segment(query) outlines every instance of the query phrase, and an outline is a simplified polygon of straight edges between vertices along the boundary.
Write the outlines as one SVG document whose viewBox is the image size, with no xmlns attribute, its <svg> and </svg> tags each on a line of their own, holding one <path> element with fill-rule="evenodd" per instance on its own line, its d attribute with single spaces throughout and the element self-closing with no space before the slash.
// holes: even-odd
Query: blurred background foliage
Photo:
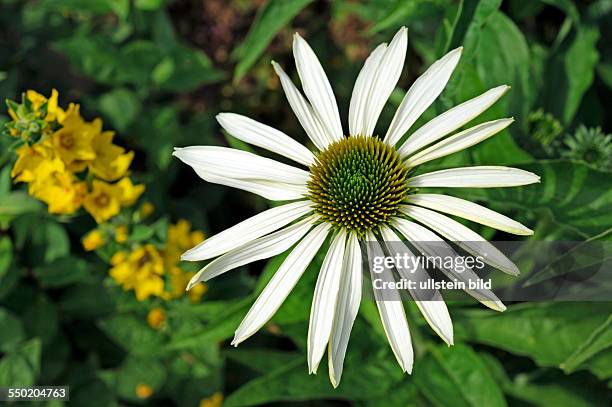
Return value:
<svg viewBox="0 0 612 407">
<path fill-rule="evenodd" d="M 367 53 L 405 24 L 409 29 L 409 51 L 401 80 L 381 118 L 379 132 L 389 122 L 406 89 L 428 65 L 454 47 L 464 45 L 463 57 L 442 97 L 419 120 L 420 125 L 451 106 L 501 84 L 511 84 L 512 91 L 483 115 L 482 121 L 507 116 L 517 118 L 509 130 L 473 148 L 424 166 L 426 170 L 469 164 L 514 165 L 542 175 L 541 185 L 504 190 L 456 191 L 515 218 L 535 230 L 534 240 L 610 239 L 612 227 L 612 143 L 609 107 L 612 103 L 612 0 L 371 0 L 367 1 L 247 0 L 0 0 L 0 97 L 19 100 L 22 90 L 34 89 L 47 95 L 57 87 L 62 105 L 77 101 L 87 121 L 101 115 L 105 128 L 118 131 L 114 142 L 136 152 L 131 177 L 146 185 L 146 198 L 153 202 L 161 222 L 139 229 L 146 237 L 164 233 L 167 222 L 185 218 L 209 236 L 267 207 L 258 196 L 206 183 L 171 157 L 172 146 L 212 144 L 251 148 L 222 134 L 213 117 L 222 110 L 242 113 L 276 127 L 304 142 L 306 137 L 291 112 L 269 62 L 274 59 L 292 73 L 291 34 L 298 30 L 317 52 L 335 89 L 342 118 L 346 118 L 352 85 Z M 241 268 L 212 282 L 200 303 L 194 304 L 185 297 L 160 304 L 155 298 L 139 301 L 109 278 L 107 263 L 81 247 L 80 238 L 96 225 L 87 216 L 57 217 L 11 182 L 10 171 L 14 156 L 3 138 L 0 179 L 0 385 L 54 384 L 71 386 L 71 405 L 132 405 L 231 406 L 275 403 L 384 405 L 489 406 L 519 405 L 554 406 L 610 405 L 612 382 L 612 305 L 608 303 L 514 303 L 501 315 L 461 300 L 451 305 L 457 344 L 449 349 L 429 330 L 412 303 L 407 302 L 417 358 L 412 376 L 402 375 L 388 347 L 373 302 L 364 299 L 351 338 L 342 385 L 334 391 L 324 373 L 310 377 L 305 366 L 305 339 L 317 265 L 316 261 L 265 330 L 235 350 L 228 345 L 235 328 L 281 260 Z M 482 226 L 478 231 L 490 239 L 512 238 Z M 531 264 L 525 260 L 522 272 L 528 276 Z"/>
</svg>

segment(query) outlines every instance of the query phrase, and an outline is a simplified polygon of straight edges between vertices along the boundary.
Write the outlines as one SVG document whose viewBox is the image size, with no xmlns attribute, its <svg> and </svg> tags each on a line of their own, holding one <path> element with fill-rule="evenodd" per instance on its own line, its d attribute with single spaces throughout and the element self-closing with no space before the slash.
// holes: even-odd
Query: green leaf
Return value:
<svg viewBox="0 0 612 407">
<path fill-rule="evenodd" d="M 217 82 L 225 77 L 224 73 L 215 69 L 207 55 L 198 50 L 185 45 L 177 45 L 172 51 L 169 56 L 165 57 L 153 70 L 153 80 L 161 89 L 176 92 L 190 91 L 202 85 Z"/>
<path fill-rule="evenodd" d="M 238 63 L 234 72 L 234 82 L 238 82 L 257 60 L 277 33 L 287 24 L 305 7 L 313 0 L 269 0 L 260 10 L 244 41 L 232 52 L 232 56 Z"/>
<path fill-rule="evenodd" d="M 12 387 L 25 387 L 34 385 L 38 376 L 40 368 L 40 364 L 41 344 L 39 339 L 35 338 L 25 343 L 18 348 L 5 355 L 0 361 L 0 382 L 3 386 Z"/>
<path fill-rule="evenodd" d="M 287 364 L 296 362 L 296 359 L 301 359 L 303 355 L 296 352 L 292 352 L 272 350 L 261 348 L 263 349 L 235 349 L 225 352 L 225 354 L 228 358 L 233 360 L 260 373 L 267 373 L 282 367 Z"/>
<path fill-rule="evenodd" d="M 143 317 L 142 319 L 132 315 L 117 315 L 103 319 L 98 322 L 98 326 L 115 342 L 128 352 L 135 355 L 141 355 L 145 356 L 154 354 L 160 350 L 163 338 L 160 334 L 149 327 Z"/>
<path fill-rule="evenodd" d="M 0 327 L 3 327 L 0 331 L 0 351 L 6 352 L 12 349 L 25 338 L 25 333 L 21 321 L 14 315 L 4 308 L 0 308 Z"/>
<path fill-rule="evenodd" d="M 28 213 L 38 212 L 44 209 L 44 205 L 39 201 L 31 197 L 26 192 L 17 191 L 9 194 L 0 196 L 0 219 L 4 221 L 9 221 L 16 216 Z"/>
<path fill-rule="evenodd" d="M 525 211 L 535 213 L 548 213 L 556 223 L 572 230 L 585 238 L 597 235 L 607 230 L 612 223 L 612 191 L 609 187 L 610 173 L 596 171 L 583 163 L 567 161 L 548 161 L 544 160 L 534 163 L 514 166 L 533 172 L 541 177 L 541 183 L 513 188 L 505 188 L 456 190 L 457 194 L 463 195 L 472 200 L 481 199 L 499 206 L 509 208 L 513 207 Z"/>
<path fill-rule="evenodd" d="M 307 367 L 304 360 L 300 358 L 286 364 L 282 367 L 248 382 L 229 396 L 224 403 L 224 407 L 239 406 L 251 406 L 283 401 L 300 401 L 332 398 L 355 401 L 380 397 L 392 388 L 393 383 L 396 382 L 395 375 L 390 372 L 396 366 L 391 367 L 387 361 L 363 360 L 355 365 L 350 369 L 345 369 L 340 386 L 334 390 L 329 382 L 327 371 L 327 366 L 320 366 L 318 375 L 307 375 Z"/>
<path fill-rule="evenodd" d="M 574 303 L 540 303 L 512 305 L 502 314 L 481 310 L 464 311 L 455 314 L 456 337 L 500 348 L 512 353 L 532 358 L 540 366 L 562 367 L 569 357 L 582 347 L 588 347 L 589 341 L 597 329 L 605 323 L 612 311 L 612 303 L 598 303 L 595 308 L 592 303 Z"/>
<path fill-rule="evenodd" d="M 13 246 L 10 237 L 6 236 L 2 236 L 0 239 L 0 279 L 6 274 L 10 267 L 12 262 L 13 256 Z"/>
<path fill-rule="evenodd" d="M 84 260 L 73 257 L 64 257 L 55 260 L 48 264 L 35 268 L 34 273 L 39 282 L 45 287 L 62 287 L 74 283 L 87 281 L 90 276 L 90 272 L 93 266 Z"/>
<path fill-rule="evenodd" d="M 599 76 L 606 85 L 608 88 L 612 88 L 612 64 L 600 63 L 597 67 L 597 71 L 599 75 Z"/>
<path fill-rule="evenodd" d="M 164 366 L 159 361 L 148 358 L 137 358 L 129 357 L 120 367 L 117 373 L 116 378 L 117 394 L 123 398 L 133 401 L 140 401 L 135 391 L 139 384 L 143 384 L 149 386 L 155 392 L 159 390 L 165 381 L 166 373 Z"/>
<path fill-rule="evenodd" d="M 419 389 L 432 404 L 439 406 L 507 406 L 500 388 L 491 377 L 484 362 L 470 347 L 463 344 L 457 344 L 451 347 L 435 347 L 415 366 L 414 379 Z"/>
<path fill-rule="evenodd" d="M 28 307 L 24 312 L 23 318 L 25 327 L 29 335 L 35 337 L 39 337 L 43 345 L 48 345 L 54 338 L 58 331 L 59 323 L 59 316 L 55 304 L 48 299 L 43 295 L 39 295 Z"/>
<path fill-rule="evenodd" d="M 495 379 L 499 384 L 507 395 L 534 405 L 544 407 L 554 405 L 565 405 L 579 407 L 586 407 L 596 404 L 584 391 L 573 384 L 571 380 L 557 380 L 553 383 L 540 383 L 534 382 L 527 374 L 518 374 L 512 379 L 508 377 L 501 362 L 490 354 L 482 353 L 480 355 Z M 533 375 L 537 378 L 539 375 Z"/>
<path fill-rule="evenodd" d="M 109 118 L 114 127 L 121 132 L 125 132 L 138 115 L 141 109 L 141 101 L 135 93 L 125 88 L 116 88 L 100 97 L 99 104 L 101 112 Z"/>
<path fill-rule="evenodd" d="M 110 297 L 100 282 L 95 281 L 86 283 L 76 284 L 64 291 L 60 299 L 60 308 L 63 315 L 68 314 L 80 317 L 91 317 L 105 314 L 113 309 L 114 299 Z"/>
<path fill-rule="evenodd" d="M 612 347 L 612 315 L 610 315 L 606 321 L 600 326 L 594 330 L 590 337 L 563 362 L 561 366 L 568 374 L 577 369 L 586 361 L 602 351 Z"/>
<path fill-rule="evenodd" d="M 63 226 L 53 221 L 48 221 L 45 226 L 45 239 L 46 245 L 44 255 L 44 261 L 47 263 L 52 261 L 58 258 L 66 256 L 70 251 L 70 243 L 68 235 Z"/>
<path fill-rule="evenodd" d="M 467 59 L 471 59 L 472 53 L 476 51 L 476 47 L 480 36 L 482 27 L 486 24 L 488 19 L 498 10 L 501 4 L 501 0 L 462 0 L 460 3 L 455 21 L 454 21 L 443 53 L 463 45 L 464 49 L 463 58 Z"/>
<path fill-rule="evenodd" d="M 160 8 L 165 4 L 165 0 L 135 0 L 135 6 L 140 9 L 150 11 L 156 10 Z"/>
<path fill-rule="evenodd" d="M 562 117 L 565 123 L 570 123 L 579 107 L 583 96 L 590 87 L 593 82 L 595 69 L 599 60 L 599 54 L 597 50 L 597 42 L 599 38 L 599 31 L 597 27 L 585 26 L 579 26 L 577 34 L 572 44 L 568 50 L 564 60 L 568 84 L 567 93 Z"/>
</svg>

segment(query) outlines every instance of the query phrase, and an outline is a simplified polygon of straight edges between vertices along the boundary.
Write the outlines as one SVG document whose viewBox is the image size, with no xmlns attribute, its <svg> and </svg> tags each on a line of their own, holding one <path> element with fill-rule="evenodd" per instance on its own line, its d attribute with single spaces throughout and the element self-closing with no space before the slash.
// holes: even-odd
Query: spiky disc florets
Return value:
<svg viewBox="0 0 612 407">
<path fill-rule="evenodd" d="M 315 164 L 310 168 L 311 178 L 308 184 L 310 198 L 314 204 L 315 211 L 323 220 L 337 227 L 347 229 L 356 233 L 360 236 L 380 225 L 386 223 L 396 214 L 408 191 L 407 183 L 408 169 L 403 163 L 397 151 L 392 147 L 375 137 L 352 136 L 334 143 L 318 155 Z"/>
</svg>

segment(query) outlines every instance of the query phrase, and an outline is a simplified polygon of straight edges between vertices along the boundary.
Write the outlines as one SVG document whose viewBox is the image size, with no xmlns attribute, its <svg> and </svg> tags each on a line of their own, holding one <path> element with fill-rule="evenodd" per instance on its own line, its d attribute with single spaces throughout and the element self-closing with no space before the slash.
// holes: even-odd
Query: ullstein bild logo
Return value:
<svg viewBox="0 0 612 407">
<path fill-rule="evenodd" d="M 583 242 L 567 241 L 546 242 L 536 241 L 452 242 L 367 242 L 363 250 L 369 264 L 374 296 L 377 300 L 421 300 L 467 299 L 466 292 L 471 296 L 481 300 L 525 301 L 612 301 L 612 242 L 602 241 Z M 530 272 L 520 273 L 522 265 Z M 398 296 L 397 291 L 402 290 L 402 297 Z"/>
</svg>

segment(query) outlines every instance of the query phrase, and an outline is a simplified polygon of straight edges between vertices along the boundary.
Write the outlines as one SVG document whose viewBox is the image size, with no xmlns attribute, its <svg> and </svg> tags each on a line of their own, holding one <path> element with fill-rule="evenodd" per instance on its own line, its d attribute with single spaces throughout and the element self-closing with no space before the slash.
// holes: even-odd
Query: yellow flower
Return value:
<svg viewBox="0 0 612 407">
<path fill-rule="evenodd" d="M 139 383 L 136 387 L 135 392 L 137 396 L 141 399 L 145 399 L 150 397 L 153 393 L 153 389 L 148 385 L 143 383 Z"/>
<path fill-rule="evenodd" d="M 187 293 L 189 299 L 191 303 L 195 304 L 200 302 L 202 297 L 208 290 L 208 286 L 204 283 L 200 283 L 192 287 Z M 188 273 L 189 280 L 196 274 L 194 273 Z"/>
<path fill-rule="evenodd" d="M 139 210 L 141 218 L 143 218 L 143 219 L 148 217 L 153 213 L 155 208 L 153 204 L 147 201 L 143 202 Z"/>
<path fill-rule="evenodd" d="M 97 223 L 101 223 L 118 214 L 120 210 L 120 192 L 116 186 L 107 183 L 103 181 L 95 180 L 94 179 L 92 191 L 85 197 L 83 204 L 85 208 L 94 218 Z"/>
<path fill-rule="evenodd" d="M 79 112 L 79 106 L 71 104 L 62 123 L 62 128 L 51 135 L 50 141 L 60 157 L 66 164 L 70 164 L 77 160 L 78 165 L 82 166 L 81 161 L 86 161 L 93 160 L 96 156 L 92 146 L 92 141 L 96 131 L 100 130 L 95 123 L 88 123 L 84 121 Z"/>
<path fill-rule="evenodd" d="M 161 276 L 163 275 L 164 271 L 163 261 L 157 249 L 152 244 L 148 244 L 137 248 L 127 255 L 122 252 L 116 253 L 111 260 L 112 267 L 110 271 L 111 277 L 127 291 L 134 290 L 138 300 L 143 301 L 152 295 L 162 297 L 164 293 L 164 281 Z"/>
<path fill-rule="evenodd" d="M 211 397 L 203 399 L 200 402 L 199 407 L 219 407 L 222 405 L 223 401 L 224 398 L 222 393 L 220 392 L 215 392 Z"/>
<path fill-rule="evenodd" d="M 171 290 L 166 292 L 165 291 L 164 299 L 168 300 L 178 298 L 184 295 L 188 283 L 195 274 L 192 272 L 186 272 L 175 266 L 169 269 Z M 200 302 L 202 297 L 206 292 L 208 288 L 205 284 L 201 283 L 194 287 L 187 293 L 190 301 L 195 304 Z"/>
<path fill-rule="evenodd" d="M 57 171 L 64 172 L 65 167 L 61 160 L 55 156 L 54 152 L 46 146 L 39 144 L 31 146 L 23 145 L 16 150 L 18 158 L 13 167 L 11 174 L 16 182 L 26 182 L 28 183 L 45 178 L 50 174 Z"/>
<path fill-rule="evenodd" d="M 38 179 L 34 182 L 30 184 L 29 193 L 38 199 L 47 203 L 49 213 L 62 214 L 71 214 L 77 211 L 81 207 L 84 197 L 87 192 L 87 185 L 83 182 L 78 182 L 75 176 L 69 172 L 55 172 L 44 178 Z"/>
<path fill-rule="evenodd" d="M 93 138 L 92 145 L 96 155 L 95 159 L 89 163 L 89 167 L 90 171 L 100 178 L 109 181 L 114 181 L 125 175 L 133 159 L 134 153 L 132 152 L 125 153 L 125 149 L 112 143 L 114 133 L 110 131 L 98 132 Z"/>
<path fill-rule="evenodd" d="M 47 102 L 47 113 L 44 119 L 49 122 L 56 120 L 61 122 L 63 120 L 65 113 L 58 105 L 58 92 L 56 89 L 52 89 L 51 95 L 48 99 L 44 96 L 33 90 L 29 90 L 26 92 L 26 96 L 31 103 L 34 110 L 37 111 Z"/>
<path fill-rule="evenodd" d="M 86 251 L 91 251 L 95 250 L 105 244 L 106 240 L 104 235 L 98 230 L 94 229 L 85 236 L 82 241 L 83 246 Z"/>
<path fill-rule="evenodd" d="M 166 320 L 166 314 L 163 309 L 159 307 L 155 307 L 148 312 L 147 318 L 147 322 L 152 328 L 156 329 L 160 329 L 164 324 Z"/>
<path fill-rule="evenodd" d="M 123 251 L 117 251 L 111 258 L 111 265 L 115 266 L 126 261 L 127 259 L 127 254 Z"/>
<path fill-rule="evenodd" d="M 119 243 L 123 243 L 128 240 L 127 239 L 128 235 L 127 236 L 128 231 L 127 227 L 124 225 L 120 225 L 115 228 L 115 241 Z"/>
<path fill-rule="evenodd" d="M 191 226 L 190 222 L 184 219 L 179 219 L 175 225 L 169 225 L 168 229 L 166 245 L 164 255 L 166 259 L 166 263 L 169 268 L 175 265 L 180 259 L 181 254 L 187 250 L 200 243 L 204 240 L 204 234 L 200 231 L 191 231 Z"/>
<path fill-rule="evenodd" d="M 115 184 L 119 191 L 119 198 L 120 202 L 123 207 L 128 207 L 134 204 L 136 201 L 145 190 L 145 186 L 143 184 L 133 185 L 129 177 L 124 177 L 119 181 Z"/>
</svg>

